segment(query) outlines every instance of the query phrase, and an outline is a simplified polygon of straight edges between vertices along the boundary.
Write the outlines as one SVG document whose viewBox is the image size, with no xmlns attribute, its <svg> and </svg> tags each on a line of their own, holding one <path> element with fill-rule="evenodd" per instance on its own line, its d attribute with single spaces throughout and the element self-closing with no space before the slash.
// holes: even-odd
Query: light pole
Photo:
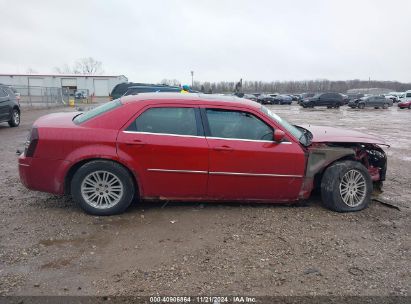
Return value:
<svg viewBox="0 0 411 304">
<path fill-rule="evenodd" d="M 193 81 L 194 75 L 194 71 L 191 71 L 192 85 L 193 88 Z"/>
</svg>

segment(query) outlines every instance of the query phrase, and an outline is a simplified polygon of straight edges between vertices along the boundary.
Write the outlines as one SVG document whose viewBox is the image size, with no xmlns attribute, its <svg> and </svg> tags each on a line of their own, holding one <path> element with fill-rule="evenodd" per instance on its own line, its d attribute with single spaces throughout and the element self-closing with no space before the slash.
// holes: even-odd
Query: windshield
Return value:
<svg viewBox="0 0 411 304">
<path fill-rule="evenodd" d="M 80 114 L 76 116 L 73 120 L 75 124 L 80 124 L 95 117 L 107 112 L 118 107 L 122 105 L 119 99 L 108 102 L 88 111 Z"/>
<path fill-rule="evenodd" d="M 267 115 L 282 126 L 298 140 L 300 140 L 303 135 L 304 135 L 303 131 L 302 131 L 296 127 L 280 117 L 264 106 L 261 106 L 261 111 Z"/>
</svg>

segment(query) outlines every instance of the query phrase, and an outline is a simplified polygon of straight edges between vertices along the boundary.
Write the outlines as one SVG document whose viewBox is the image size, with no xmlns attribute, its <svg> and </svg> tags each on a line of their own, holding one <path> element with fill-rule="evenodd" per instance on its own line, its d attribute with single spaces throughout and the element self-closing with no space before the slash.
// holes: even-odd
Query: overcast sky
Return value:
<svg viewBox="0 0 411 304">
<path fill-rule="evenodd" d="M 194 79 L 202 81 L 235 81 L 239 79 L 268 81 L 281 80 L 327 79 L 334 80 L 357 79 L 394 80 L 411 82 L 411 0 L 322 0 L 252 1 L 228 0 L 146 1 L 28 0 L 0 0 L 0 38 L 0 73 L 26 73 L 29 67 L 40 73 L 51 73 L 54 67 L 73 63 L 76 59 L 90 56 L 102 62 L 106 74 L 124 74 L 130 81 L 149 82 L 158 82 L 165 78 L 179 80 L 184 83 L 191 83 L 190 71 L 195 70 Z"/>
</svg>

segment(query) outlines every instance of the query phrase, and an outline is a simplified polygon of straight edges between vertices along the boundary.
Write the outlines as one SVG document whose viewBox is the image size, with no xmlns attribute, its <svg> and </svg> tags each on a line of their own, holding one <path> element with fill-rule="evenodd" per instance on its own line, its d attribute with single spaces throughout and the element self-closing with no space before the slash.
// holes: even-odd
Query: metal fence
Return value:
<svg viewBox="0 0 411 304">
<path fill-rule="evenodd" d="M 86 104 L 91 102 L 91 100 L 87 90 L 82 90 L 74 91 L 63 88 L 53 87 L 24 86 L 23 86 L 13 86 L 13 88 L 18 94 L 20 101 L 21 106 L 43 107 L 64 106 L 74 106 L 80 104 Z"/>
</svg>

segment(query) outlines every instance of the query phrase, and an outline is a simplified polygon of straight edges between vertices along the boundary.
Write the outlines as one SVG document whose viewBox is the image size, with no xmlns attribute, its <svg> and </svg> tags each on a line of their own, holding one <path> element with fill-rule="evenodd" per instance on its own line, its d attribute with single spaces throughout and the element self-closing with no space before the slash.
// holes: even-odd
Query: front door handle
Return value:
<svg viewBox="0 0 411 304">
<path fill-rule="evenodd" d="M 233 151 L 234 149 L 232 147 L 225 145 L 217 147 L 213 147 L 213 150 L 218 151 Z"/>
</svg>

